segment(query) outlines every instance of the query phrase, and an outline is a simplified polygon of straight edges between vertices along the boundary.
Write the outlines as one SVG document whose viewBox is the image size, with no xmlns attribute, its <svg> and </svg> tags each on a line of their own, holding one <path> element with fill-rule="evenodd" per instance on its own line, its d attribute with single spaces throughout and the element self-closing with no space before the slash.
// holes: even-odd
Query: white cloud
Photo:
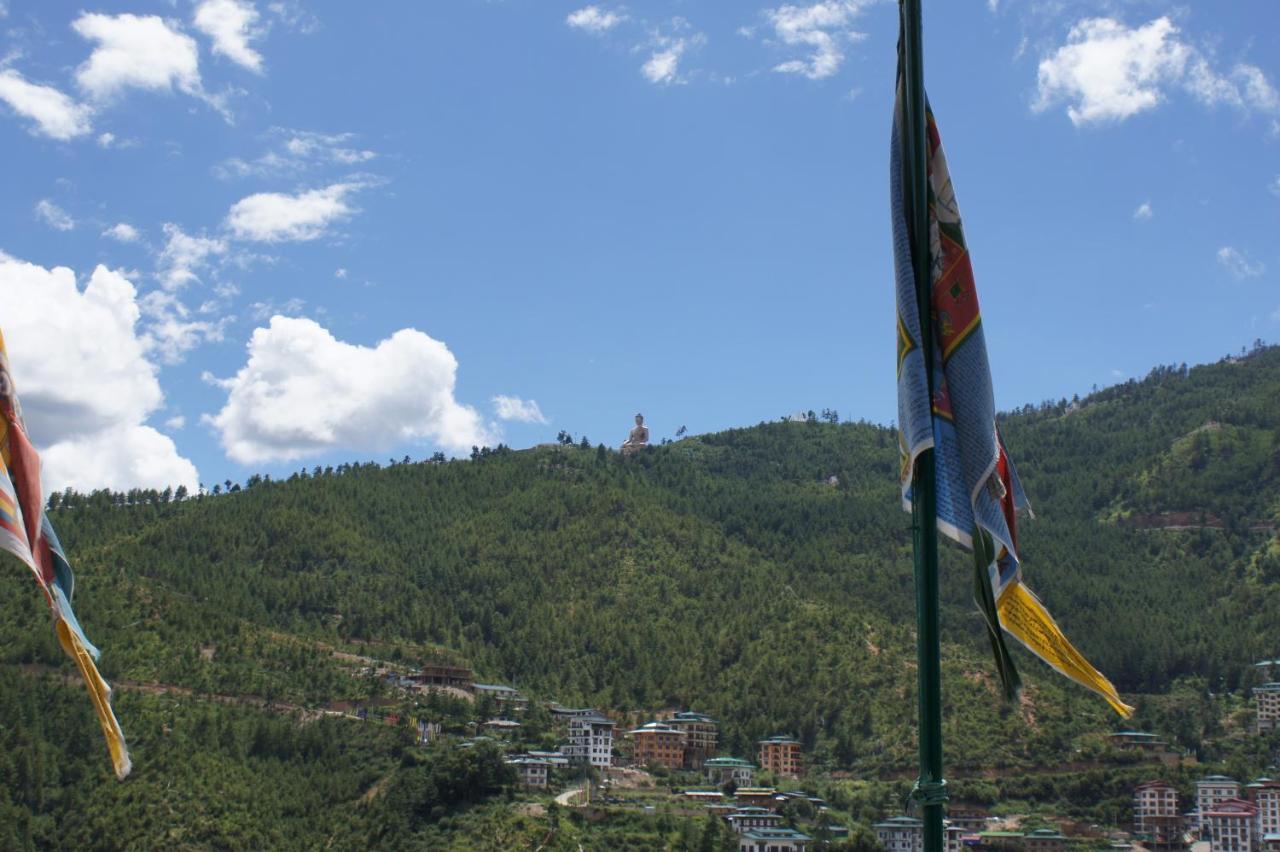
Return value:
<svg viewBox="0 0 1280 852">
<path fill-rule="evenodd" d="M 215 342 L 223 339 L 226 326 L 234 320 L 234 316 L 225 316 L 215 320 L 192 318 L 190 309 L 168 290 L 155 290 L 141 298 L 138 303 L 147 323 L 142 339 L 147 352 L 156 354 L 165 364 L 176 364 L 182 361 L 186 353 L 205 342 Z"/>
<path fill-rule="evenodd" d="M 304 35 L 309 35 L 318 31 L 321 27 L 321 23 L 317 17 L 306 10 L 298 0 L 279 0 L 267 4 L 268 11 L 277 18 L 287 27 Z"/>
<path fill-rule="evenodd" d="M 642 65 L 641 73 L 651 83 L 665 85 L 683 82 L 679 72 L 679 64 L 686 51 L 704 45 L 706 38 L 702 33 L 694 31 L 684 18 L 674 17 L 667 26 L 667 31 L 655 30 L 646 43 L 639 45 L 636 49 L 646 48 L 651 50 L 650 58 Z"/>
<path fill-rule="evenodd" d="M 140 238 L 140 234 L 138 230 L 128 223 L 120 222 L 102 232 L 102 236 L 126 243 L 137 242 Z"/>
<path fill-rule="evenodd" d="M 55 88 L 29 82 L 18 72 L 12 69 L 2 69 L 0 73 L 0 98 L 16 113 L 35 122 L 30 131 L 54 139 L 64 141 L 84 135 L 91 131 L 91 110 Z"/>
<path fill-rule="evenodd" d="M 263 31 L 258 25 L 260 15 L 252 3 L 245 0 L 204 0 L 197 8 L 193 23 L 196 28 L 210 37 L 213 42 L 213 52 L 225 56 L 234 62 L 256 73 L 262 73 L 262 56 L 250 46 L 249 42 L 263 36 Z"/>
<path fill-rule="evenodd" d="M 349 166 L 367 162 L 377 157 L 377 152 L 352 145 L 357 136 L 352 133 L 329 134 L 309 131 L 292 130 L 277 127 L 270 129 L 269 136 L 273 138 L 271 148 L 255 159 L 230 158 L 214 167 L 214 174 L 223 179 L 238 177 L 277 177 L 298 175 L 308 170 L 327 165 Z"/>
<path fill-rule="evenodd" d="M 655 51 L 643 65 L 641 70 L 646 79 L 655 84 L 668 84 L 674 82 L 677 78 L 679 59 L 684 50 L 683 42 L 677 42 L 663 51 Z"/>
<path fill-rule="evenodd" d="M 1152 206 L 1149 201 L 1145 201 L 1133 212 L 1133 218 L 1137 220 L 1148 220 L 1152 218 L 1154 214 Z"/>
<path fill-rule="evenodd" d="M 457 452 L 493 441 L 475 410 L 457 402 L 454 396 L 457 362 L 445 344 L 417 330 L 403 329 L 370 348 L 336 340 L 328 330 L 311 320 L 275 316 L 267 327 L 255 330 L 248 344 L 248 362 L 232 378 L 215 382 L 229 393 L 226 404 L 217 415 L 204 417 L 217 431 L 229 458 L 244 464 L 292 460 L 338 448 L 384 450 L 409 441 L 428 441 Z"/>
<path fill-rule="evenodd" d="M 1280 175 L 1277 175 L 1268 185 L 1268 189 L 1274 196 L 1280 197 Z"/>
<path fill-rule="evenodd" d="M 566 19 L 566 23 L 571 27 L 595 34 L 604 33 L 626 20 L 628 16 L 618 12 L 603 10 L 599 7 L 594 5 L 590 5 L 570 13 Z"/>
<path fill-rule="evenodd" d="M 808 6 L 783 5 L 775 9 L 766 10 L 765 15 L 772 27 L 776 38 L 787 46 L 809 48 L 809 58 L 786 61 L 774 67 L 774 71 L 801 74 L 812 80 L 824 79 L 836 73 L 845 60 L 843 44 L 862 40 L 865 35 L 852 29 L 852 23 L 872 0 L 825 0 Z"/>
<path fill-rule="evenodd" d="M 305 241 L 321 237 L 331 223 L 349 217 L 353 211 L 344 199 L 357 186 L 352 183 L 336 183 L 322 189 L 311 190 L 295 195 L 271 192 L 254 194 L 240 200 L 231 207 L 226 219 L 226 224 L 236 238 L 262 242 Z"/>
<path fill-rule="evenodd" d="M 183 232 L 180 227 L 172 223 L 167 223 L 162 227 L 166 238 L 166 244 L 159 254 L 158 263 L 162 285 L 168 290 L 175 290 L 191 282 L 199 280 L 198 271 L 206 265 L 211 258 L 227 254 L 227 244 L 223 239 L 189 235 Z"/>
<path fill-rule="evenodd" d="M 154 91 L 172 91 L 175 86 L 181 91 L 195 95 L 202 95 L 197 44 L 191 37 L 174 29 L 160 17 L 125 14 L 114 16 L 95 13 L 84 13 L 72 23 L 73 29 L 85 39 L 97 43 L 91 54 L 75 73 L 80 87 L 94 99 L 106 100 L 131 87 Z"/>
<path fill-rule="evenodd" d="M 335 277 L 339 279 L 344 279 L 348 277 L 348 271 L 345 267 L 340 267 L 335 270 Z"/>
<path fill-rule="evenodd" d="M 49 199 L 41 199 L 34 207 L 36 217 L 52 228 L 59 231 L 69 231 L 74 229 L 76 224 L 73 218 Z"/>
<path fill-rule="evenodd" d="M 171 430 L 180 430 L 186 427 L 186 417 L 182 415 L 176 415 L 165 420 L 164 425 Z"/>
<path fill-rule="evenodd" d="M 270 300 L 255 302 L 249 305 L 249 311 L 252 318 L 259 321 L 264 321 L 275 315 L 296 316 L 302 314 L 306 305 L 306 301 L 298 297 L 292 297 L 278 305 L 274 300 Z"/>
<path fill-rule="evenodd" d="M 195 466 L 179 454 L 172 440 L 143 423 L 162 404 L 163 396 L 152 365 L 145 357 L 144 344 L 135 331 L 140 315 L 134 286 L 121 274 L 98 265 L 81 292 L 71 269 L 63 267 L 48 269 L 0 254 L 0 289 L 7 297 L 4 331 L 14 378 L 31 438 L 42 451 L 45 493 L 70 486 L 77 489 L 186 486 L 193 491 L 199 483 Z"/>
<path fill-rule="evenodd" d="M 1253 261 L 1243 252 L 1231 246 L 1224 246 L 1217 251 L 1217 261 L 1235 277 L 1241 279 L 1261 276 L 1265 271 L 1265 265 L 1260 261 Z"/>
<path fill-rule="evenodd" d="M 518 397 L 503 395 L 497 395 L 492 398 L 497 418 L 505 421 L 510 420 L 531 423 L 546 424 L 548 421 L 541 411 L 536 401 L 532 400 L 524 400 Z"/>
<path fill-rule="evenodd" d="M 1225 74 L 1215 71 L 1203 52 L 1181 38 L 1178 29 L 1168 17 L 1162 17 L 1134 29 L 1112 18 L 1090 18 L 1079 21 L 1070 30 L 1066 43 L 1041 62 L 1038 69 L 1038 97 L 1032 108 L 1038 112 L 1060 103 L 1066 103 L 1068 116 L 1075 125 L 1122 120 L 1154 107 L 1167 99 L 1170 90 L 1180 87 L 1205 105 L 1227 104 L 1242 110 L 1274 113 L 1280 109 L 1280 96 L 1258 67 L 1241 63 Z"/>
</svg>

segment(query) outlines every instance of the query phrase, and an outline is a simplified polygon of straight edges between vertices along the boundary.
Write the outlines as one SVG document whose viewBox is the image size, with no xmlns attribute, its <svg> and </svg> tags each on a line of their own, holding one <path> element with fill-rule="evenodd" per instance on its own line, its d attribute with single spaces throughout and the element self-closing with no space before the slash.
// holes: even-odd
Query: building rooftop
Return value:
<svg viewBox="0 0 1280 852">
<path fill-rule="evenodd" d="M 873 828 L 903 829 L 918 828 L 923 828 L 923 821 L 917 818 L 906 816 L 897 816 L 885 820 L 879 823 L 874 824 Z"/>
<path fill-rule="evenodd" d="M 663 722 L 650 722 L 636 729 L 626 732 L 630 734 L 653 733 L 666 733 L 680 735 L 680 731 Z"/>
<path fill-rule="evenodd" d="M 707 715 L 691 711 L 676 712 L 670 721 L 681 722 L 696 722 L 713 724 L 717 724 L 716 720 Z"/>
<path fill-rule="evenodd" d="M 1211 775 L 1201 779 L 1195 783 L 1197 784 L 1210 783 L 1239 783 L 1229 777 L 1221 775 Z"/>
<path fill-rule="evenodd" d="M 758 741 L 759 744 L 775 743 L 776 744 L 792 744 L 799 745 L 799 741 L 788 736 L 779 735 Z"/>
<path fill-rule="evenodd" d="M 755 765 L 743 759 L 732 757 L 717 757 L 708 759 L 704 763 L 704 768 L 749 768 L 754 769 Z"/>
<path fill-rule="evenodd" d="M 813 839 L 809 836 L 796 830 L 787 828 L 757 828 L 749 830 L 742 835 L 745 840 L 752 841 L 786 840 L 807 842 Z"/>
</svg>

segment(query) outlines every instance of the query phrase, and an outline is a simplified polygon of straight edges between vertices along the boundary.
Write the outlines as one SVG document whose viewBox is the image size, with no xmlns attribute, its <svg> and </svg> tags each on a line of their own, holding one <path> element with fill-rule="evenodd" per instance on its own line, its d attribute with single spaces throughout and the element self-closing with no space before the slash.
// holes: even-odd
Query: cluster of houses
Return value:
<svg viewBox="0 0 1280 852">
<path fill-rule="evenodd" d="M 1187 812 L 1181 812 L 1176 788 L 1164 781 L 1154 780 L 1138 786 L 1134 794 L 1134 833 L 1147 845 L 1164 849 L 1180 849 L 1194 838 L 1210 843 L 1211 852 L 1280 852 L 1280 782 L 1264 777 L 1243 785 L 1231 778 L 1215 775 L 1197 781 L 1195 807 Z"/>
<path fill-rule="evenodd" d="M 605 770 L 615 766 L 662 767 L 672 771 L 694 771 L 703 773 L 708 781 L 719 786 L 749 787 L 753 783 L 757 766 L 742 758 L 716 755 L 718 744 L 718 724 L 711 716 L 691 711 L 677 712 L 666 718 L 650 722 L 627 732 L 615 750 L 616 723 L 592 708 L 574 709 L 552 704 L 551 715 L 565 726 L 567 737 L 555 755 L 527 753 L 510 757 L 509 762 L 519 770 L 523 782 L 530 786 L 545 786 L 548 768 L 560 764 L 578 764 Z M 775 736 L 758 743 L 759 768 L 781 777 L 798 778 L 803 774 L 804 767 L 800 741 L 784 736 Z"/>
<path fill-rule="evenodd" d="M 1055 828 L 1040 828 L 1025 832 L 1014 830 L 994 830 L 988 827 L 988 818 L 985 814 L 957 810 L 951 812 L 944 823 L 944 848 L 949 852 L 1060 852 L 1066 848 L 1068 838 Z M 882 846 L 889 852 L 924 852 L 923 822 L 918 817 L 898 816 L 873 825 L 873 830 Z"/>
</svg>

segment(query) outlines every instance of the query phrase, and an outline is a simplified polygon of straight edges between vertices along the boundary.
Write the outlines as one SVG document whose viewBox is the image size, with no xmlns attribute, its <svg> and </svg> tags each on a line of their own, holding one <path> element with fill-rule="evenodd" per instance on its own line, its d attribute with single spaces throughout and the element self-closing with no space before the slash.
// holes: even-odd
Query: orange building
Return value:
<svg viewBox="0 0 1280 852">
<path fill-rule="evenodd" d="M 759 742 L 759 764 L 762 770 L 772 772 L 780 776 L 799 778 L 804 772 L 800 742 L 784 736 L 776 736 Z"/>
<path fill-rule="evenodd" d="M 633 762 L 638 765 L 659 765 L 674 770 L 680 769 L 684 762 L 685 737 L 681 731 L 662 722 L 652 722 L 629 732 L 633 742 Z"/>
</svg>

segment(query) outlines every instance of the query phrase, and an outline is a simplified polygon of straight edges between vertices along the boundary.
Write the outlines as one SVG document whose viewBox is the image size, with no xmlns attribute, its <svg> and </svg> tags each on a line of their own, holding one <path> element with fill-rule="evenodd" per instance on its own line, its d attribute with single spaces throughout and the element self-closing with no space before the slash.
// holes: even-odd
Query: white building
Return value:
<svg viewBox="0 0 1280 852">
<path fill-rule="evenodd" d="M 522 784 L 528 787 L 543 788 L 547 786 L 550 765 L 548 761 L 526 756 L 517 756 L 506 760 L 507 764 L 514 766 Z"/>
<path fill-rule="evenodd" d="M 1202 813 L 1201 817 L 1213 852 L 1253 852 L 1257 810 L 1251 803 L 1238 799 L 1230 799 L 1216 805 L 1213 809 Z"/>
<path fill-rule="evenodd" d="M 1280 727 L 1280 682 L 1271 682 L 1253 688 L 1253 694 L 1256 702 L 1257 728 L 1260 733 L 1274 730 Z"/>
<path fill-rule="evenodd" d="M 1140 785 L 1135 790 L 1133 805 L 1135 834 L 1143 837 L 1151 844 L 1158 846 L 1170 846 L 1179 845 L 1181 841 L 1181 818 L 1178 808 L 1176 789 L 1168 782 L 1153 780 Z"/>
<path fill-rule="evenodd" d="M 1202 779 L 1196 782 L 1197 810 L 1196 825 L 1199 830 L 1203 831 L 1205 826 L 1204 815 L 1219 804 L 1229 799 L 1238 799 L 1240 795 L 1240 786 L 1238 782 L 1225 776 L 1213 775 Z"/>
<path fill-rule="evenodd" d="M 590 714 L 576 715 L 569 718 L 569 741 L 560 750 L 572 762 L 581 762 L 600 768 L 608 768 L 612 763 L 612 747 L 615 723 L 592 710 Z"/>
<path fill-rule="evenodd" d="M 1262 844 L 1271 835 L 1280 836 L 1280 782 L 1267 778 L 1261 778 L 1246 786 L 1249 800 L 1257 810 L 1255 829 L 1257 841 Z"/>
<path fill-rule="evenodd" d="M 923 821 L 912 817 L 900 816 L 891 818 L 873 826 L 877 838 L 888 852 L 924 852 Z"/>
</svg>

